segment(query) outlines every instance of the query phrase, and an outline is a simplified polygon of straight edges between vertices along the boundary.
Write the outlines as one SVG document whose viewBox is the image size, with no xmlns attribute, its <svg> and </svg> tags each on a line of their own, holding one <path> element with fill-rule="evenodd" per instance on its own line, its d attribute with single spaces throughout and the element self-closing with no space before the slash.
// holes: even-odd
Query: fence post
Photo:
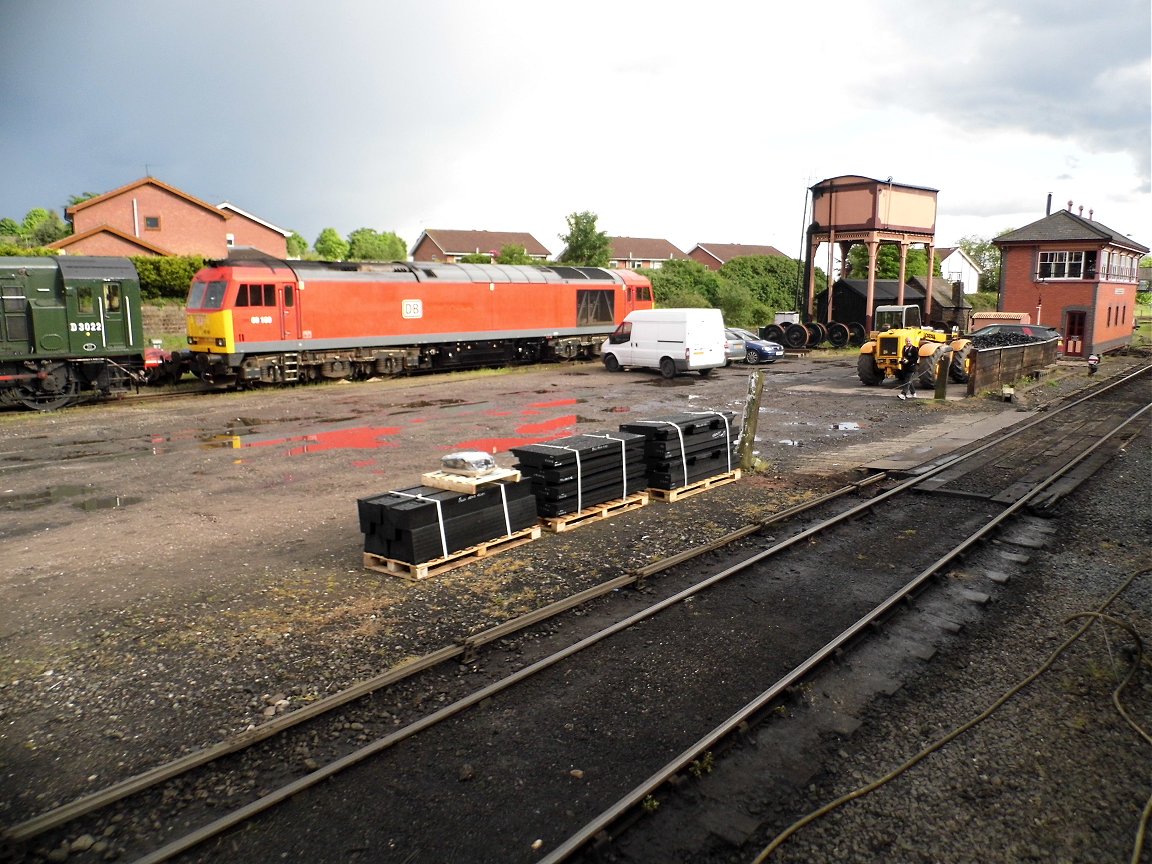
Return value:
<svg viewBox="0 0 1152 864">
<path fill-rule="evenodd" d="M 748 389 L 738 448 L 740 466 L 743 471 L 750 471 L 755 465 L 754 445 L 758 422 L 759 408 L 762 396 L 763 382 L 763 370 L 757 369 L 749 376 Z"/>
</svg>

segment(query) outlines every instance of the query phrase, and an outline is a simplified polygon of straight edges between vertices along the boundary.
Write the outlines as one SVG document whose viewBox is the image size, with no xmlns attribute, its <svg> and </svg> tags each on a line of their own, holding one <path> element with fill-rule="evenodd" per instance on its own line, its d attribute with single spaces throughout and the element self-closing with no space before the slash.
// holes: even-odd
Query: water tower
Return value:
<svg viewBox="0 0 1152 864">
<path fill-rule="evenodd" d="M 929 264 L 923 320 L 930 320 L 934 240 L 938 190 L 853 175 L 846 175 L 823 180 L 810 188 L 812 199 L 812 221 L 807 230 L 808 245 L 805 261 L 806 293 L 806 320 L 815 321 L 815 256 L 821 244 L 828 243 L 826 325 L 834 321 L 832 278 L 834 245 L 839 247 L 842 262 L 846 261 L 850 246 L 861 243 L 867 245 L 869 256 L 867 279 L 866 320 L 861 322 L 866 330 L 871 331 L 874 300 L 876 260 L 880 245 L 885 243 L 900 245 L 900 267 L 897 303 L 904 304 L 907 249 L 916 244 L 925 245 Z"/>
</svg>

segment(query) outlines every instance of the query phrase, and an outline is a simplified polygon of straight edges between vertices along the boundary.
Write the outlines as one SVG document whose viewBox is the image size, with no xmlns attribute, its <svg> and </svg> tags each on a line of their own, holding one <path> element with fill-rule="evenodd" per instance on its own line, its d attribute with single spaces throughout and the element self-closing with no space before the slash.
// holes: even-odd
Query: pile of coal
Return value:
<svg viewBox="0 0 1152 864">
<path fill-rule="evenodd" d="M 1044 341 L 1044 339 L 1019 333 L 1001 332 L 1000 333 L 986 334 L 973 337 L 971 341 L 974 347 L 982 349 L 1023 345 Z"/>
</svg>

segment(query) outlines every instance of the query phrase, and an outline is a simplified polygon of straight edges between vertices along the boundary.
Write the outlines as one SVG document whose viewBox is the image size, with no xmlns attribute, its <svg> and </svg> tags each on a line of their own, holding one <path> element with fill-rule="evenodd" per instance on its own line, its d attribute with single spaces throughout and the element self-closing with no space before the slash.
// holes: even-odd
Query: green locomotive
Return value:
<svg viewBox="0 0 1152 864">
<path fill-rule="evenodd" d="M 50 410 L 74 404 L 83 398 L 122 392 L 145 380 L 145 343 L 142 324 L 139 277 L 132 263 L 126 258 L 82 256 L 0 257 L 0 405 L 22 406 L 38 410 Z"/>
</svg>

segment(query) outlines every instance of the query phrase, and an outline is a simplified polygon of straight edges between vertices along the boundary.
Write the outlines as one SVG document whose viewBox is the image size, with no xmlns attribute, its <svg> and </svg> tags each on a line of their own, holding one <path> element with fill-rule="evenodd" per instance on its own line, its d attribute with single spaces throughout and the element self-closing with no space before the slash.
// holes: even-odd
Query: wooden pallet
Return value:
<svg viewBox="0 0 1152 864">
<path fill-rule="evenodd" d="M 647 490 L 654 500 L 666 502 L 674 502 L 735 481 L 741 477 L 741 469 L 738 468 L 732 471 L 712 476 L 672 490 L 664 490 L 651 488 Z"/>
<path fill-rule="evenodd" d="M 508 549 L 520 546 L 537 539 L 541 536 L 541 526 L 535 525 L 507 536 L 488 541 L 460 550 L 449 555 L 418 564 L 395 560 L 367 552 L 363 553 L 364 568 L 374 571 L 402 577 L 412 581 L 420 581 L 474 562 Z"/>
<path fill-rule="evenodd" d="M 477 476 L 458 474 L 440 470 L 423 474 L 420 481 L 425 485 L 433 488 L 466 493 L 474 493 L 484 486 L 494 483 L 515 483 L 521 479 L 521 471 L 514 469 L 496 469 L 483 475 Z"/>
<path fill-rule="evenodd" d="M 544 530 L 555 533 L 564 532 L 588 523 L 598 521 L 645 506 L 650 502 L 648 492 L 641 492 L 629 496 L 586 508 L 575 513 L 557 517 L 540 517 Z"/>
</svg>

